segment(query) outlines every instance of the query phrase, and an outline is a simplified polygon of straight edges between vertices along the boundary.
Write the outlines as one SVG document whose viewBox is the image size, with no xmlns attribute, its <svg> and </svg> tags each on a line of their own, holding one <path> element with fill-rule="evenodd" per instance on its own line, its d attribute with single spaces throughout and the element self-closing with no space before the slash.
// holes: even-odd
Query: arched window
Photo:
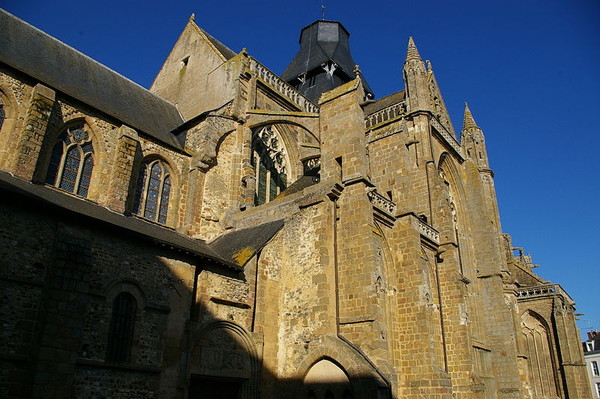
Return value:
<svg viewBox="0 0 600 399">
<path fill-rule="evenodd" d="M 106 362 L 124 363 L 128 363 L 130 359 L 134 330 L 137 304 L 135 298 L 129 292 L 123 292 L 116 297 L 113 303 L 111 319 L 107 345 Z"/>
<path fill-rule="evenodd" d="M 134 203 L 134 212 L 143 217 L 166 225 L 171 186 L 171 179 L 169 171 L 165 163 L 159 160 L 145 161 L 140 168 Z"/>
<path fill-rule="evenodd" d="M 557 397 L 557 390 L 555 370 L 549 331 L 546 325 L 538 315 L 530 311 L 526 311 L 521 318 L 521 326 L 522 338 L 527 361 L 527 378 L 530 388 L 536 397 Z"/>
<path fill-rule="evenodd" d="M 94 163 L 93 156 L 94 151 L 90 136 L 82 123 L 74 126 L 69 127 L 58 136 L 52 151 L 46 177 L 46 183 L 76 194 L 80 196 L 86 197 L 89 190 Z"/>
<path fill-rule="evenodd" d="M 252 154 L 251 163 L 254 169 L 256 178 L 255 201 L 255 205 L 260 205 L 271 201 L 287 187 L 287 176 L 288 168 L 287 156 L 281 139 L 273 126 L 266 126 L 258 131 L 254 137 L 252 145 Z"/>
</svg>

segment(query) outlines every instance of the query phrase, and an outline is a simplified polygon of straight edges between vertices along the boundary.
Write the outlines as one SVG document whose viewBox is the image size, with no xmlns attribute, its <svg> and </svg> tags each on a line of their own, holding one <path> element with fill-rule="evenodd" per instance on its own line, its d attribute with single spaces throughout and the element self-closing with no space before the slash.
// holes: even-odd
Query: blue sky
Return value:
<svg viewBox="0 0 600 399">
<path fill-rule="evenodd" d="M 404 88 L 401 73 L 408 36 L 413 36 L 423 58 L 431 61 L 456 130 L 461 128 L 464 101 L 468 102 L 476 120 L 486 135 L 491 167 L 494 171 L 503 230 L 513 236 L 513 244 L 532 254 L 537 273 L 547 280 L 561 284 L 576 301 L 578 312 L 585 313 L 578 324 L 583 333 L 591 328 L 600 329 L 599 282 L 600 179 L 596 152 L 600 146 L 600 100 L 600 4 L 599 0 L 441 1 L 356 1 L 308 0 L 299 2 L 271 1 L 126 1 L 78 1 L 0 0 L 1 7 L 148 88 L 192 12 L 198 24 L 236 52 L 243 48 L 274 72 L 281 74 L 297 50 L 300 29 L 321 17 L 321 5 L 325 4 L 325 19 L 341 21 L 349 31 L 353 56 L 378 98 Z"/>
</svg>

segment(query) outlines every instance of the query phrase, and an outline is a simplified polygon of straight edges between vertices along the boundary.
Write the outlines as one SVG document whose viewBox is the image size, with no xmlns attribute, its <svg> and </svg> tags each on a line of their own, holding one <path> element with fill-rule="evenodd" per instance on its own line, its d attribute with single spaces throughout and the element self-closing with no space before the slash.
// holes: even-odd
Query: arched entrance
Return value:
<svg viewBox="0 0 600 399">
<path fill-rule="evenodd" d="M 188 392 L 188 399 L 210 398 L 215 399 L 248 399 L 257 397 L 258 369 L 258 360 L 255 347 L 251 339 L 241 327 L 229 322 L 218 322 L 210 325 L 200 333 L 191 352 L 190 367 L 190 378 Z"/>
<path fill-rule="evenodd" d="M 328 359 L 321 359 L 312 366 L 307 373 L 303 381 L 305 386 L 306 398 L 317 399 L 350 399 L 354 398 L 350 381 L 345 371 L 339 365 Z"/>
</svg>

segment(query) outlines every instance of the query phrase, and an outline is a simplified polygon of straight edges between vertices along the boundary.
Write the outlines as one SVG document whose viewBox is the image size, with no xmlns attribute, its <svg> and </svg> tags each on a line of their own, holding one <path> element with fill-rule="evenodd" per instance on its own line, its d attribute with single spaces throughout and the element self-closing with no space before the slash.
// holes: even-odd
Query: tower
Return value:
<svg viewBox="0 0 600 399">
<path fill-rule="evenodd" d="M 351 55 L 349 44 L 349 33 L 340 22 L 319 20 L 302 29 L 300 37 L 300 49 L 281 76 L 286 81 L 311 100 L 317 102 L 321 94 L 356 78 L 357 74 L 356 64 Z M 363 76 L 361 78 L 366 98 L 371 99 L 375 96 Z"/>
</svg>

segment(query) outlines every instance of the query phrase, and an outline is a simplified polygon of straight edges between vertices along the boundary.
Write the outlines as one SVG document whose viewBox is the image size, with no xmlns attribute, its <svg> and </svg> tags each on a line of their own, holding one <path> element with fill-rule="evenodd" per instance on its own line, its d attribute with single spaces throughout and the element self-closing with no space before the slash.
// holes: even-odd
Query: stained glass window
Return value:
<svg viewBox="0 0 600 399">
<path fill-rule="evenodd" d="M 171 187 L 171 180 L 169 171 L 165 163 L 159 160 L 150 161 L 144 162 L 140 168 L 134 203 L 134 212 L 148 219 L 156 221 L 166 225 Z"/>
<path fill-rule="evenodd" d="M 46 176 L 46 183 L 60 188 L 66 191 L 71 192 L 84 197 L 88 195 L 94 163 L 93 158 L 94 149 L 89 134 L 86 130 L 83 125 L 76 125 L 68 128 L 58 136 L 52 150 Z"/>
<path fill-rule="evenodd" d="M 112 312 L 107 347 L 106 362 L 127 363 L 130 361 L 131 349 L 135 324 L 136 311 L 137 305 L 135 298 L 129 293 L 123 292 L 116 297 L 113 303 Z"/>
<path fill-rule="evenodd" d="M 255 199 L 255 205 L 260 205 L 269 202 L 279 195 L 287 186 L 287 159 L 283 143 L 273 126 L 268 126 L 261 129 L 255 136 L 253 142 L 251 163 L 254 169 L 256 178 Z"/>
</svg>

